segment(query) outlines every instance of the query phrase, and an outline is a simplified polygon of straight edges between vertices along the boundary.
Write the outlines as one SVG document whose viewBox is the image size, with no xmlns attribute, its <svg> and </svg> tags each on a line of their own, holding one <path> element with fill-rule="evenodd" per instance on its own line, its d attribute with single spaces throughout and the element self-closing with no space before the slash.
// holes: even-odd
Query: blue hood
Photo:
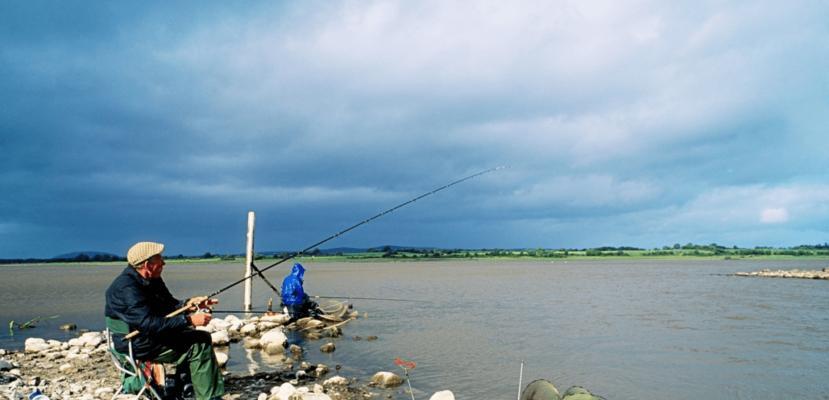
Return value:
<svg viewBox="0 0 829 400">
<path fill-rule="evenodd" d="M 292 268 L 291 274 L 299 279 L 304 281 L 304 276 L 305 268 L 299 263 L 295 263 Z"/>
</svg>

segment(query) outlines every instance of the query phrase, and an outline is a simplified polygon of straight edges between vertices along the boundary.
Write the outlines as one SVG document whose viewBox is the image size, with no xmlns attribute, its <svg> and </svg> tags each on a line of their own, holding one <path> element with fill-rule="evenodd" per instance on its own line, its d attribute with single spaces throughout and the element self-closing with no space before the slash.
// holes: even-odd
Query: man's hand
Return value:
<svg viewBox="0 0 829 400">
<path fill-rule="evenodd" d="M 201 326 L 205 326 L 209 323 L 212 318 L 212 315 L 208 313 L 195 313 L 187 316 L 188 321 L 192 326 L 196 327 Z"/>
</svg>

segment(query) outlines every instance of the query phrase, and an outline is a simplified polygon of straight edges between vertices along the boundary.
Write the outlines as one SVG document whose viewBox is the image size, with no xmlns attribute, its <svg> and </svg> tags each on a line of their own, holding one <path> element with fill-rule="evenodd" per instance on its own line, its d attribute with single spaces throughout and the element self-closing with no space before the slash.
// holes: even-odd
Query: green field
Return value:
<svg viewBox="0 0 829 400">
<path fill-rule="evenodd" d="M 299 261 L 328 262 L 406 261 L 459 260 L 553 260 L 570 259 L 577 260 L 628 259 L 663 259 L 667 260 L 690 259 L 753 259 L 776 260 L 799 259 L 829 259 L 829 248 L 826 244 L 813 246 L 801 246 L 790 248 L 773 248 L 765 247 L 747 248 L 725 247 L 714 244 L 708 245 L 695 245 L 690 243 L 682 246 L 677 244 L 653 249 L 640 249 L 628 247 L 606 247 L 587 249 L 438 249 L 394 248 L 387 246 L 360 253 L 328 254 L 316 250 L 295 258 Z M 169 264 L 208 263 L 244 263 L 245 257 L 237 255 L 218 255 L 206 253 L 201 256 L 168 256 L 165 261 Z M 123 264 L 124 260 L 115 260 L 111 261 L 88 259 L 66 260 L 29 260 L 0 260 L 1 265 L 23 264 L 83 263 L 90 265 L 100 265 Z M 256 254 L 257 264 L 262 266 L 269 265 L 282 259 L 288 254 Z"/>
</svg>

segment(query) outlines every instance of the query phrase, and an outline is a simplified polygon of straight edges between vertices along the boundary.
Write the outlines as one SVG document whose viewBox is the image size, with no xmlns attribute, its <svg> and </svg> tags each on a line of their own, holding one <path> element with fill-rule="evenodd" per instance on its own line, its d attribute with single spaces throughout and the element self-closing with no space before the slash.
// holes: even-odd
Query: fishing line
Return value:
<svg viewBox="0 0 829 400">
<path fill-rule="evenodd" d="M 212 298 L 247 280 L 257 274 L 261 275 L 264 272 L 282 263 L 305 253 L 356 228 L 412 203 L 455 185 L 482 175 L 486 174 L 506 168 L 505 166 L 499 166 L 497 167 L 488 169 L 457 180 L 432 190 L 377 214 L 338 232 L 309 246 L 302 250 L 290 254 L 262 269 L 258 269 L 256 273 L 252 273 L 239 280 L 232 283 L 207 296 L 207 297 Z"/>
</svg>

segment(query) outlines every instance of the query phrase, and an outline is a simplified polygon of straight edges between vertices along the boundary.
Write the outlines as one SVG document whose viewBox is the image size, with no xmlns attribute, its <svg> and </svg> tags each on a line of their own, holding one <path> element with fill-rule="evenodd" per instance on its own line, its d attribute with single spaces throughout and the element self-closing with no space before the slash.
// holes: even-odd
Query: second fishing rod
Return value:
<svg viewBox="0 0 829 400">
<path fill-rule="evenodd" d="M 363 220 L 351 226 L 333 234 L 301 250 L 287 255 L 275 262 L 261 269 L 254 267 L 254 272 L 206 296 L 208 298 L 212 298 L 257 275 L 268 282 L 263 273 L 285 262 L 308 252 L 327 242 L 332 240 L 350 231 L 412 203 L 470 179 L 506 168 L 503 166 L 487 169 L 454 181 L 427 192 Z M 190 308 L 186 306 L 172 312 L 166 316 L 168 318 L 180 314 Z M 274 286 L 269 284 L 272 289 L 276 290 Z"/>
</svg>

